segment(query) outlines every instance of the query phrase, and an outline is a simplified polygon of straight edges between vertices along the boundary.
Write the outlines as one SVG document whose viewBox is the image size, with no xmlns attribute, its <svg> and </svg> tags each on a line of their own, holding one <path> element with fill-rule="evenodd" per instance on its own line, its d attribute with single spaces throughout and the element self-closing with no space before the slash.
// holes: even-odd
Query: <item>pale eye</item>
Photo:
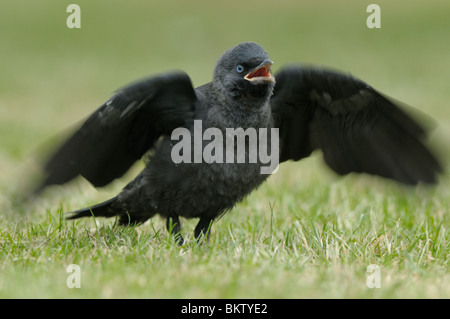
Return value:
<svg viewBox="0 0 450 319">
<path fill-rule="evenodd" d="M 238 73 L 242 73 L 244 71 L 244 67 L 241 65 L 237 65 L 236 70 Z"/>
</svg>

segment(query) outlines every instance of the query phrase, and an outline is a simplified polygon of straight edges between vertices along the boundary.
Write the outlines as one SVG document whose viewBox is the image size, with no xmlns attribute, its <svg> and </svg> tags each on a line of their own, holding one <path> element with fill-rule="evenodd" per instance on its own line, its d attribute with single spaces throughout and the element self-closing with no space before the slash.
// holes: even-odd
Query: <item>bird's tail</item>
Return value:
<svg viewBox="0 0 450 319">
<path fill-rule="evenodd" d="M 113 217 L 121 213 L 117 208 L 117 196 L 106 201 L 90 207 L 85 208 L 75 211 L 69 213 L 67 219 L 75 219 L 85 217 Z"/>
</svg>

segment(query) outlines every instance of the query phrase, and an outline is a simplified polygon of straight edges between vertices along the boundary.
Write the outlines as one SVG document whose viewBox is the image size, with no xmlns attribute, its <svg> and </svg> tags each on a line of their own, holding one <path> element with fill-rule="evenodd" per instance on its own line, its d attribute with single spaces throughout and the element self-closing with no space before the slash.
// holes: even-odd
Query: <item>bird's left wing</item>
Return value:
<svg viewBox="0 0 450 319">
<path fill-rule="evenodd" d="M 84 123 L 48 160 L 44 168 L 46 176 L 38 191 L 48 185 L 57 184 L 62 184 L 69 181 L 78 175 L 82 175 L 95 186 L 103 186 L 122 175 L 155 144 L 161 135 L 168 134 L 175 128 L 187 125 L 193 121 L 195 105 L 197 100 L 195 91 L 188 75 L 181 72 L 174 72 L 152 77 L 139 81 L 119 90 L 105 103 L 92 114 Z"/>
<path fill-rule="evenodd" d="M 415 184 L 420 181 L 427 183 L 435 183 L 441 167 L 437 159 L 423 143 L 426 134 L 424 129 L 394 102 L 379 93 L 366 83 L 349 75 L 325 69 L 307 67 L 291 66 L 280 71 L 276 76 L 276 84 L 271 101 L 272 111 L 276 126 L 280 131 L 280 162 L 300 159 L 310 155 L 313 150 L 321 149 L 325 161 L 333 170 L 342 175 L 352 172 L 363 172 L 393 179 L 406 184 Z"/>
</svg>

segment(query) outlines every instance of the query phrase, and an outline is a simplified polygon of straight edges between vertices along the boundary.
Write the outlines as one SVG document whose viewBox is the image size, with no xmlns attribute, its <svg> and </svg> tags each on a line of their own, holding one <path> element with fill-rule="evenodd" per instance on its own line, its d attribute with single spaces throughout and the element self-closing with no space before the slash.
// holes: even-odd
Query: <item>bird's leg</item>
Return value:
<svg viewBox="0 0 450 319">
<path fill-rule="evenodd" d="M 197 242 L 201 244 L 205 242 L 204 238 L 206 235 L 206 241 L 210 240 L 209 239 L 210 232 L 214 218 L 205 217 L 201 217 L 194 231 L 194 235 L 197 240 Z"/>
<path fill-rule="evenodd" d="M 167 229 L 169 233 L 174 235 L 174 236 L 177 241 L 178 245 L 183 245 L 184 241 L 184 240 L 181 234 L 181 226 L 179 218 L 179 216 L 169 216 L 171 217 L 167 217 L 166 224 Z"/>
</svg>

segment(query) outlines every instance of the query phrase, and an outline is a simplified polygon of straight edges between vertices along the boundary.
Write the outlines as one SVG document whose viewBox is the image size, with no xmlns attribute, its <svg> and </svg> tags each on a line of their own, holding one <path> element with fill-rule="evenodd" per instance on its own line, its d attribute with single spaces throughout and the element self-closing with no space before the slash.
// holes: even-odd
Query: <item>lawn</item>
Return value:
<svg viewBox="0 0 450 319">
<path fill-rule="evenodd" d="M 298 163 L 286 163 L 261 187 L 214 224 L 209 244 L 198 246 L 191 236 L 197 220 L 183 220 L 186 244 L 179 248 L 165 229 L 165 221 L 157 217 L 140 227 L 119 228 L 112 219 L 65 221 L 63 212 L 90 205 L 115 195 L 140 169 L 140 163 L 123 178 L 98 191 L 81 178 L 68 185 L 47 190 L 39 199 L 23 201 L 20 193 L 32 180 L 43 154 L 76 124 L 108 98 L 114 90 L 140 77 L 174 69 L 186 70 L 196 86 L 210 81 L 215 61 L 227 48 L 246 40 L 259 42 L 275 61 L 274 72 L 289 61 L 333 66 L 360 77 L 381 91 L 430 115 L 436 121 L 429 142 L 439 151 L 445 165 L 449 163 L 450 115 L 447 104 L 449 100 L 450 46 L 448 39 L 450 2 L 377 1 L 381 8 L 381 29 L 366 28 L 368 1 L 324 1 L 304 4 L 298 1 L 147 1 L 76 1 L 81 8 L 81 29 L 68 29 L 66 23 L 68 2 L 22 0 L 3 2 L 0 12 L 1 66 L 0 82 L 0 298 L 450 298 L 450 176 L 447 168 L 436 187 L 409 188 L 378 178 L 356 175 L 339 178 L 324 165 L 320 153 Z M 81 288 L 68 288 L 76 281 Z M 77 274 L 70 265 L 79 265 Z"/>
</svg>

